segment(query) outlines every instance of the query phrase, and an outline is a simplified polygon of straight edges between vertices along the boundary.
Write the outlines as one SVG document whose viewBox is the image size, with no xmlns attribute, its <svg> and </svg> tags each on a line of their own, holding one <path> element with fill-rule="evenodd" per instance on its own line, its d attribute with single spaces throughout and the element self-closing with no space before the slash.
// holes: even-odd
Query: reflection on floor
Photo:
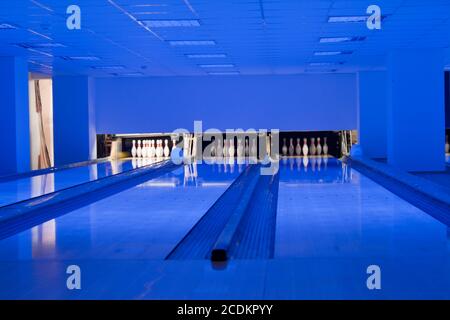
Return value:
<svg viewBox="0 0 450 320">
<path fill-rule="evenodd" d="M 0 298 L 57 299 L 335 299 L 450 298 L 450 233 L 449 228 L 349 167 L 334 159 L 300 159 L 281 161 L 274 259 L 258 260 L 232 260 L 224 269 L 218 269 L 207 260 L 167 261 L 162 258 L 195 223 L 239 174 L 239 166 L 205 165 L 185 167 L 53 220 L 0 242 Z M 66 285 L 67 275 L 66 270 L 69 265 L 78 265 L 81 269 L 81 290 L 67 290 Z M 368 290 L 366 283 L 368 277 L 367 267 L 371 265 L 378 265 L 381 269 L 382 290 Z"/>
</svg>

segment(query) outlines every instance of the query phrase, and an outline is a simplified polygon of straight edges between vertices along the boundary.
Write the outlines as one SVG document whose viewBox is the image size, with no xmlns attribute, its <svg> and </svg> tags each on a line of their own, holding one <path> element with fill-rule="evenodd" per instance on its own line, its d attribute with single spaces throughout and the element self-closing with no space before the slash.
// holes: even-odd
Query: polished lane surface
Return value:
<svg viewBox="0 0 450 320">
<path fill-rule="evenodd" d="M 185 168 L 103 200 L 0 242 L 0 282 L 7 291 L 0 291 L 0 297 L 41 299 L 45 298 L 132 299 L 361 299 L 450 298 L 449 260 L 450 248 L 450 233 L 447 227 L 351 168 L 334 159 L 288 159 L 281 165 L 275 249 L 275 258 L 266 260 L 234 260 L 219 269 L 206 260 L 167 261 L 163 259 L 167 253 L 195 223 L 220 195 L 237 175 L 237 166 L 231 174 L 230 168 L 198 166 L 197 170 Z M 68 277 L 65 269 L 72 264 L 80 266 L 83 275 L 82 290 L 68 290 L 65 285 Z M 379 266 L 381 273 L 381 290 L 370 290 L 367 285 L 369 275 L 368 266 Z"/>
<path fill-rule="evenodd" d="M 142 158 L 139 163 L 135 160 L 125 159 L 123 160 L 112 160 L 63 170 L 51 173 L 44 174 L 31 177 L 27 177 L 5 182 L 0 182 L 0 207 L 43 195 L 87 182 L 124 172 L 143 165 Z"/>
</svg>

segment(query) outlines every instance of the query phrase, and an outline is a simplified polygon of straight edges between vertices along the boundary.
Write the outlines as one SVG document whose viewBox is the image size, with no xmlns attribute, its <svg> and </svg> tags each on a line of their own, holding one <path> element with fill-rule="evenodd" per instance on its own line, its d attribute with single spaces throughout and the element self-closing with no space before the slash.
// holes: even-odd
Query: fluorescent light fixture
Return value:
<svg viewBox="0 0 450 320">
<path fill-rule="evenodd" d="M 28 29 L 29 32 L 33 34 L 41 37 L 51 41 L 53 40 L 52 38 L 44 34 L 38 32 L 31 29 Z"/>
<path fill-rule="evenodd" d="M 358 15 L 356 16 L 329 16 L 328 18 L 328 22 L 331 23 L 359 23 L 366 22 L 369 17 L 368 15 Z M 387 16 L 386 15 L 382 15 L 381 18 L 382 22 Z"/>
<path fill-rule="evenodd" d="M 349 42 L 362 41 L 366 39 L 366 37 L 322 37 L 319 42 L 322 43 L 334 43 Z"/>
<path fill-rule="evenodd" d="M 195 59 L 198 58 L 225 58 L 228 56 L 225 54 L 186 54 L 186 57 L 189 58 Z"/>
<path fill-rule="evenodd" d="M 62 59 L 69 61 L 75 60 L 82 61 L 99 61 L 100 59 L 100 58 L 93 56 L 61 56 Z"/>
<path fill-rule="evenodd" d="M 340 23 L 359 22 L 365 22 L 368 18 L 370 16 L 364 16 L 366 15 L 362 16 L 331 16 L 328 18 L 328 22 L 331 23 Z"/>
<path fill-rule="evenodd" d="M 53 67 L 48 65 L 37 62 L 33 60 L 29 60 L 29 64 L 30 63 L 46 68 L 51 69 L 53 69 Z"/>
<path fill-rule="evenodd" d="M 340 65 L 344 63 L 342 62 L 312 62 L 308 64 L 310 65 L 308 66 L 318 67 L 323 66 L 327 66 Z"/>
<path fill-rule="evenodd" d="M 134 12 L 131 14 L 136 15 L 163 15 L 168 13 L 169 12 L 157 11 L 145 11 L 141 12 Z"/>
<path fill-rule="evenodd" d="M 212 46 L 216 45 L 216 42 L 213 40 L 170 40 L 169 43 L 172 46 Z"/>
<path fill-rule="evenodd" d="M 30 47 L 35 48 L 61 48 L 66 47 L 66 46 L 60 43 L 38 43 L 34 44 L 30 44 Z"/>
<path fill-rule="evenodd" d="M 128 77 L 132 77 L 143 76 L 144 74 L 140 72 L 132 72 L 128 73 L 116 74 L 117 76 Z"/>
<path fill-rule="evenodd" d="M 305 69 L 305 72 L 308 73 L 332 73 L 337 71 L 337 69 L 320 70 L 314 69 Z"/>
<path fill-rule="evenodd" d="M 32 49 L 51 48 L 65 47 L 63 44 L 59 43 L 55 43 L 51 42 L 53 43 L 18 43 L 14 45 L 27 49 L 34 48 Z"/>
<path fill-rule="evenodd" d="M 193 20 L 141 20 L 147 27 L 152 28 L 183 27 L 199 27 L 200 25 L 199 20 L 195 20 L 191 19 Z"/>
<path fill-rule="evenodd" d="M 166 4 L 137 4 L 135 5 L 130 5 L 133 7 L 140 7 L 138 8 L 146 7 L 144 8 L 153 7 L 165 7 L 168 5 Z"/>
<path fill-rule="evenodd" d="M 332 43 L 347 42 L 352 40 L 352 37 L 322 37 L 319 42 L 322 43 Z"/>
<path fill-rule="evenodd" d="M 229 72 L 208 72 L 209 75 L 237 75 L 241 74 L 237 71 L 233 71 Z"/>
<path fill-rule="evenodd" d="M 0 23 L 0 30 L 10 30 L 17 29 L 17 26 L 7 23 Z"/>
<path fill-rule="evenodd" d="M 121 70 L 125 69 L 125 67 L 121 65 L 114 65 L 110 66 L 93 66 L 90 68 L 97 70 Z"/>
<path fill-rule="evenodd" d="M 236 66 L 233 64 L 200 64 L 199 67 L 204 68 L 232 68 Z"/>
<path fill-rule="evenodd" d="M 352 51 L 317 51 L 313 53 L 315 54 L 313 55 L 318 56 L 332 56 L 346 54 L 352 54 Z"/>
<path fill-rule="evenodd" d="M 49 53 L 39 50 L 38 50 L 31 48 L 26 49 L 31 52 L 47 56 L 48 57 L 53 57 L 53 55 Z"/>
</svg>

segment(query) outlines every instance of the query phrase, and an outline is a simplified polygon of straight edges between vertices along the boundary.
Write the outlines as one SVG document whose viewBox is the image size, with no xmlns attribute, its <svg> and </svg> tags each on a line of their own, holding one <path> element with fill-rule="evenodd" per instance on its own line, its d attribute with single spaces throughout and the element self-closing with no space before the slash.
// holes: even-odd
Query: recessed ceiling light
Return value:
<svg viewBox="0 0 450 320">
<path fill-rule="evenodd" d="M 120 70 L 125 69 L 125 67 L 121 65 L 115 65 L 113 66 L 95 66 L 91 67 L 92 69 L 99 70 Z"/>
<path fill-rule="evenodd" d="M 17 26 L 7 23 L 0 23 L 0 30 L 10 30 L 17 29 Z"/>
<path fill-rule="evenodd" d="M 152 28 L 157 28 L 176 27 L 199 27 L 200 25 L 199 20 L 141 20 L 141 22 L 145 24 L 147 27 Z"/>
<path fill-rule="evenodd" d="M 212 40 L 170 40 L 169 43 L 172 46 L 211 46 L 216 45 L 216 42 Z"/>
<path fill-rule="evenodd" d="M 225 54 L 186 54 L 186 57 L 189 58 L 221 58 L 225 58 L 228 56 Z"/>
<path fill-rule="evenodd" d="M 209 75 L 237 75 L 241 74 L 237 71 L 234 71 L 230 72 L 208 72 Z"/>
<path fill-rule="evenodd" d="M 232 68 L 236 66 L 233 64 L 200 64 L 199 67 L 204 68 Z"/>
<path fill-rule="evenodd" d="M 315 54 L 313 55 L 318 56 L 331 56 L 345 54 L 352 54 L 352 51 L 317 51 L 313 53 Z"/>
<path fill-rule="evenodd" d="M 319 42 L 322 43 L 336 43 L 347 42 L 362 41 L 366 39 L 366 37 L 322 37 Z"/>
</svg>

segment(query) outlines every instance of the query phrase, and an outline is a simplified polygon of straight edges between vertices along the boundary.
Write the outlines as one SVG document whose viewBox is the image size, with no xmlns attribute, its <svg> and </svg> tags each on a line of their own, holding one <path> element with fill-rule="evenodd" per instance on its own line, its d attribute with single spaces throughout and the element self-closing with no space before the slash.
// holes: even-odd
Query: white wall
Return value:
<svg viewBox="0 0 450 320">
<path fill-rule="evenodd" d="M 193 120 L 203 120 L 203 129 L 214 128 L 223 130 L 237 128 L 249 129 L 254 128 L 279 129 L 289 131 L 300 130 L 334 130 L 357 129 L 357 111 L 356 76 L 352 74 L 322 74 L 317 75 L 267 76 L 177 77 L 139 78 L 112 78 L 96 79 L 95 105 L 96 109 L 96 124 L 98 133 L 121 133 L 170 132 L 178 128 L 193 130 Z"/>
</svg>

